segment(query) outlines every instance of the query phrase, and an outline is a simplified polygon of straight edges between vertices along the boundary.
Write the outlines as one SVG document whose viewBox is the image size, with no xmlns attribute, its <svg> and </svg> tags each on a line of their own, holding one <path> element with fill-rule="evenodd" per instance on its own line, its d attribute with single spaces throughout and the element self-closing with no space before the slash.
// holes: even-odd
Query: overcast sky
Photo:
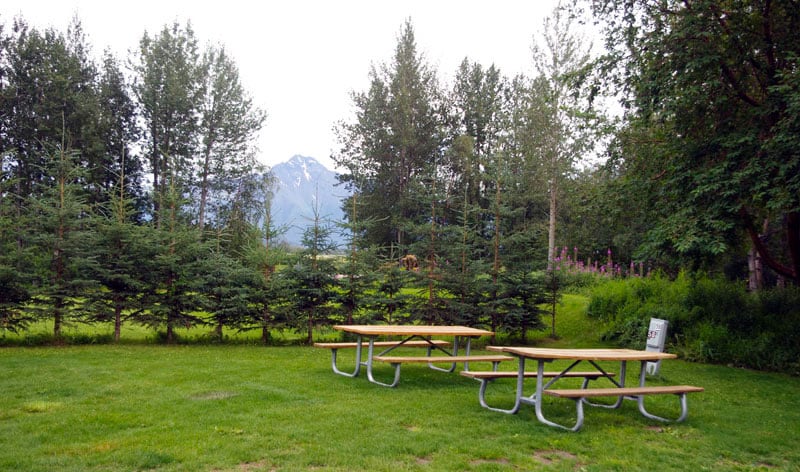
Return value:
<svg viewBox="0 0 800 472">
<path fill-rule="evenodd" d="M 349 94 L 367 90 L 370 65 L 390 62 L 402 26 L 407 18 L 411 19 L 419 51 L 448 86 L 460 62 L 466 57 L 487 67 L 494 63 L 507 77 L 522 73 L 533 76 L 531 52 L 534 37 L 541 31 L 544 18 L 552 12 L 557 0 L 407 0 L 390 2 L 377 0 L 212 1 L 3 0 L 0 6 L 0 21 L 8 25 L 13 17 L 20 15 L 31 25 L 42 28 L 51 26 L 64 32 L 74 15 L 80 19 L 90 43 L 98 55 L 106 48 L 111 48 L 119 58 L 126 58 L 129 50 L 135 50 L 144 32 L 157 35 L 165 24 L 190 22 L 200 43 L 222 44 L 239 66 L 241 80 L 257 105 L 269 114 L 259 142 L 262 162 L 273 166 L 297 154 L 313 157 L 332 169 L 329 157 L 336 144 L 332 128 L 337 120 L 352 120 L 354 113 Z"/>
</svg>

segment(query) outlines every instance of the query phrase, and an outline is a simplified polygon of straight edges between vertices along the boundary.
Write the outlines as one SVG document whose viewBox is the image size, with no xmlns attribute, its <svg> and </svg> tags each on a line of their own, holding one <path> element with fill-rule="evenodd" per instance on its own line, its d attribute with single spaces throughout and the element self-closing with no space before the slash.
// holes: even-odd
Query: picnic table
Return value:
<svg viewBox="0 0 800 472">
<path fill-rule="evenodd" d="M 490 331 L 463 326 L 409 325 L 336 325 L 333 329 L 357 335 L 357 342 L 337 343 L 315 343 L 316 347 L 332 349 L 332 368 L 335 373 L 350 377 L 358 377 L 362 366 L 366 367 L 367 377 L 370 382 L 383 386 L 394 387 L 400 382 L 400 365 L 410 363 L 424 363 L 433 369 L 452 373 L 456 368 L 457 363 L 464 363 L 464 369 L 468 371 L 470 362 L 492 362 L 492 368 L 496 371 L 498 362 L 515 359 L 510 356 L 502 354 L 488 355 L 472 355 L 471 350 L 471 342 L 472 338 L 494 334 Z M 355 348 L 355 369 L 351 372 L 342 371 L 337 365 L 337 351 L 343 348 Z M 394 379 L 390 382 L 384 382 L 375 378 L 372 367 L 376 361 L 391 364 L 394 368 Z M 422 356 L 391 356 L 392 351 L 403 347 L 426 347 L 426 353 Z M 384 337 L 400 337 L 401 339 L 385 341 L 377 341 Z M 366 360 L 363 360 L 362 350 L 367 347 Z M 450 364 L 450 367 L 440 367 L 433 364 Z M 452 342 L 434 338 L 453 338 Z M 464 345 L 463 355 L 459 355 L 459 348 Z M 379 352 L 376 348 L 385 348 Z"/>
<path fill-rule="evenodd" d="M 572 431 L 581 429 L 584 419 L 583 404 L 594 406 L 617 409 L 622 405 L 624 399 L 637 400 L 639 412 L 647 418 L 663 421 L 683 421 L 688 413 L 686 394 L 694 392 L 701 392 L 704 388 L 687 385 L 663 386 L 646 386 L 646 363 L 675 358 L 675 354 L 624 349 L 561 349 L 522 347 L 488 346 L 488 350 L 512 355 L 518 358 L 518 369 L 515 376 L 517 381 L 514 407 L 508 409 L 496 408 L 488 405 L 484 396 L 489 381 L 509 375 L 498 373 L 494 375 L 487 372 L 462 372 L 462 374 L 480 380 L 479 400 L 482 406 L 491 410 L 514 415 L 523 403 L 534 405 L 537 419 L 544 424 Z M 545 395 L 574 400 L 576 404 L 576 421 L 574 425 L 563 425 L 547 419 L 542 412 L 542 399 Z M 680 400 L 681 412 L 677 419 L 672 420 L 655 415 L 646 410 L 644 400 L 647 395 L 671 394 L 678 396 Z M 638 387 L 625 387 L 628 361 L 640 362 Z M 581 388 L 551 388 L 555 382 L 568 377 L 585 377 Z M 526 396 L 523 392 L 524 378 L 536 376 L 536 390 L 532 395 Z M 545 371 L 545 365 L 557 360 L 572 360 L 570 364 L 563 369 L 552 372 Z M 614 404 L 593 404 L 587 399 L 601 396 L 618 397 Z M 620 367 L 618 375 L 605 370 L 599 363 L 604 361 L 617 361 Z M 606 379 L 611 387 L 595 388 L 587 388 L 589 380 Z M 526 371 L 525 366 L 526 360 L 537 360 L 537 369 L 535 373 Z M 587 363 L 594 368 L 588 372 L 578 372 L 573 369 L 583 363 Z"/>
</svg>

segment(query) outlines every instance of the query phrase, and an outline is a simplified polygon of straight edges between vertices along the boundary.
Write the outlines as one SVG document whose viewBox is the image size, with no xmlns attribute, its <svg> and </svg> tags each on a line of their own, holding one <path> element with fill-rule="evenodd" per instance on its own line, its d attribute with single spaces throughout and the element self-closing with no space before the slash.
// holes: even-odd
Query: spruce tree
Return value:
<svg viewBox="0 0 800 472">
<path fill-rule="evenodd" d="M 151 229 L 154 239 L 155 256 L 142 269 L 146 276 L 147 289 L 144 295 L 148 310 L 140 313 L 136 320 L 155 329 L 165 328 L 165 342 L 172 343 L 177 341 L 176 328 L 187 328 L 205 324 L 205 320 L 197 313 L 205 306 L 205 295 L 202 290 L 203 261 L 209 256 L 210 250 L 207 243 L 203 242 L 199 231 L 189 225 L 188 216 L 180 210 L 183 206 L 177 178 L 170 173 L 167 180 L 167 190 L 163 197 L 162 218 L 161 226 L 151 224 Z"/>
<path fill-rule="evenodd" d="M 365 215 L 371 215 L 372 223 L 366 230 L 365 236 L 370 243 L 382 248 L 389 248 L 393 244 L 403 248 L 411 242 L 406 234 L 406 224 L 420 224 L 426 219 L 429 209 L 416 198 L 415 191 L 424 175 L 426 167 L 440 155 L 445 146 L 446 139 L 441 125 L 445 121 L 443 99 L 435 73 L 425 62 L 418 51 L 411 21 L 407 21 L 401 29 L 392 61 L 381 67 L 372 67 L 369 91 L 352 94 L 357 115 L 353 123 L 341 123 L 337 130 L 342 147 L 333 157 L 336 164 L 347 171 L 339 177 L 353 192 L 358 194 Z"/>
<path fill-rule="evenodd" d="M 58 146 L 50 155 L 43 174 L 53 181 L 53 185 L 47 187 L 43 195 L 29 198 L 29 206 L 31 213 L 32 239 L 37 255 L 36 305 L 40 307 L 42 318 L 53 319 L 53 336 L 58 342 L 62 337 L 64 324 L 70 321 L 79 321 L 84 314 L 85 293 L 96 283 L 91 277 L 95 260 L 90 252 L 92 248 L 90 221 L 91 214 L 82 193 L 82 170 L 76 164 L 78 153 Z"/>
<path fill-rule="evenodd" d="M 335 290 L 336 282 L 335 278 L 336 268 L 329 257 L 323 257 L 337 248 L 331 239 L 332 230 L 329 224 L 323 220 L 316 207 L 312 224 L 305 229 L 303 236 L 303 248 L 296 256 L 289 266 L 280 273 L 286 284 L 288 290 L 283 293 L 289 298 L 284 301 L 289 305 L 292 315 L 292 325 L 299 331 L 306 330 L 306 343 L 313 344 L 313 332 L 318 326 L 330 324 L 334 313 L 330 302 L 336 298 Z"/>
<path fill-rule="evenodd" d="M 118 185 L 103 198 L 106 202 L 98 213 L 93 234 L 93 251 L 96 258 L 94 277 L 100 285 L 101 289 L 92 291 L 89 295 L 92 305 L 92 319 L 103 322 L 112 321 L 114 328 L 114 341 L 119 342 L 123 323 L 128 318 L 134 318 L 145 310 L 142 294 L 148 288 L 142 269 L 150 264 L 156 253 L 154 235 L 149 226 L 136 223 L 138 213 L 135 200 L 130 196 L 136 193 L 129 191 L 124 171 L 127 167 L 124 163 L 124 154 L 120 167 L 121 174 L 117 176 Z"/>
<path fill-rule="evenodd" d="M 22 215 L 20 211 L 24 206 L 16 203 L 17 196 L 10 191 L 16 186 L 12 180 L 6 180 L 4 175 L 0 180 L 0 334 L 10 331 L 16 333 L 23 331 L 36 319 L 34 315 L 26 310 L 24 305 L 31 300 L 32 279 L 33 273 L 31 269 L 33 259 L 30 248 L 25 241 L 30 235 L 26 225 L 27 217 Z"/>
<path fill-rule="evenodd" d="M 239 260 L 217 249 L 201 260 L 198 266 L 198 290 L 203 293 L 204 309 L 208 314 L 207 322 L 213 326 L 212 337 L 218 341 L 224 340 L 223 328 L 243 331 L 252 327 L 254 322 L 259 319 L 260 308 L 263 304 L 263 280 L 254 268 L 246 266 Z"/>
</svg>

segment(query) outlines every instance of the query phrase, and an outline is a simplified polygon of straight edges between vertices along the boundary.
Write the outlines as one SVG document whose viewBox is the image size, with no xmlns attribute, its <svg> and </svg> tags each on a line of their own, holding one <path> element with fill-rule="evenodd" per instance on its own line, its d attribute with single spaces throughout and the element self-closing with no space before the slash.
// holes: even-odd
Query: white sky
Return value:
<svg viewBox="0 0 800 472">
<path fill-rule="evenodd" d="M 64 33 L 73 16 L 78 16 L 96 55 L 108 47 L 121 59 L 128 58 L 128 50 L 135 50 L 144 32 L 157 35 L 166 24 L 190 22 L 200 43 L 222 44 L 239 66 L 241 80 L 257 105 L 269 114 L 259 142 L 262 162 L 273 166 L 297 154 L 313 157 L 333 169 L 329 155 L 337 145 L 332 129 L 337 120 L 353 121 L 354 113 L 349 94 L 367 90 L 370 65 L 390 62 L 402 26 L 407 18 L 411 19 L 419 51 L 448 86 L 460 62 L 466 57 L 487 67 L 494 63 L 507 77 L 522 73 L 532 76 L 531 46 L 543 23 L 556 4 L 556 0 L 409 0 L 398 1 L 364 0 L 205 1 L 143 0 L 132 2 L 105 0 L 3 0 L 0 6 L 0 21 L 8 26 L 14 17 L 20 15 L 31 25 L 40 28 L 53 27 Z"/>
</svg>

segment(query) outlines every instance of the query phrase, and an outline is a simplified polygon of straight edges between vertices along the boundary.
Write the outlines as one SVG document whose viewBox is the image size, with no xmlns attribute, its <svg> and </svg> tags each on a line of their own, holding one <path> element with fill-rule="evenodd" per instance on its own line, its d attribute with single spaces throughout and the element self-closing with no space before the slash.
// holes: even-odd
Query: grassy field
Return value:
<svg viewBox="0 0 800 472">
<path fill-rule="evenodd" d="M 631 401 L 618 410 L 587 408 L 585 426 L 579 433 L 563 432 L 537 423 L 531 406 L 512 416 L 483 410 L 477 402 L 478 383 L 458 375 L 435 372 L 421 366 L 404 366 L 400 385 L 392 390 L 371 384 L 364 378 L 350 379 L 331 373 L 329 351 L 307 347 L 262 347 L 251 345 L 205 345 L 163 346 L 140 344 L 57 347 L 0 347 L 0 471 L 130 471 L 427 470 L 494 470 L 799 470 L 800 379 L 784 375 L 666 360 L 656 384 L 690 383 L 706 387 L 706 391 L 689 397 L 689 419 L 682 424 L 663 424 L 642 418 Z M 559 319 L 561 339 L 554 343 L 542 339 L 540 344 L 589 346 L 599 331 L 579 315 L 567 314 Z M 567 421 L 574 412 L 573 403 L 549 398 L 547 408 L 554 418 Z M 492 401 L 511 402 L 512 382 L 492 384 Z M 653 409 L 668 414 L 677 411 L 671 397 Z M 568 297 L 566 307 L 581 300 Z M 378 372 L 388 379 L 388 367 Z"/>
</svg>

